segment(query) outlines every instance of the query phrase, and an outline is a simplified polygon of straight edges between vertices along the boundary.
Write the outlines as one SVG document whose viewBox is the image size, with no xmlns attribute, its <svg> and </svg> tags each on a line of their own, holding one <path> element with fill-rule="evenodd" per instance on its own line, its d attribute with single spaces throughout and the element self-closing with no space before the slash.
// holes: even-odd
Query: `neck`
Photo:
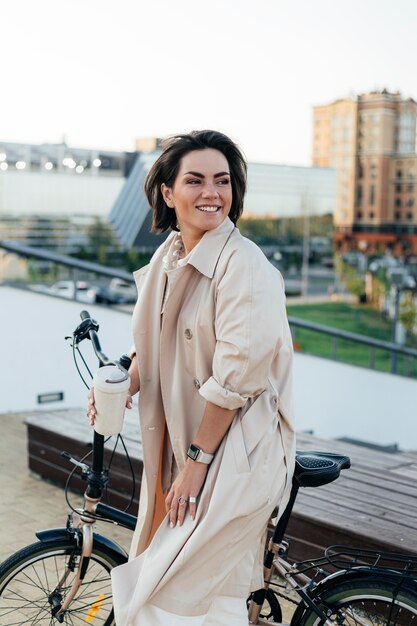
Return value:
<svg viewBox="0 0 417 626">
<path fill-rule="evenodd" d="M 185 256 L 190 253 L 193 249 L 199 242 L 201 240 L 202 236 L 198 236 L 195 234 L 181 231 L 181 236 L 183 243 L 185 251 Z"/>
</svg>

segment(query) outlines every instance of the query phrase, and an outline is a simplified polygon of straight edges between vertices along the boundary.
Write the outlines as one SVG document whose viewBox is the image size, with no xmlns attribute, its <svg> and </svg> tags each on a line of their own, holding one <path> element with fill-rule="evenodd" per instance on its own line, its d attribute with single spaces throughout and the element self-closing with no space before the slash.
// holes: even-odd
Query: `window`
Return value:
<svg viewBox="0 0 417 626">
<path fill-rule="evenodd" d="M 414 198 L 409 198 L 407 201 L 407 206 L 409 207 L 413 207 L 414 203 Z"/>
<path fill-rule="evenodd" d="M 401 218 L 401 213 L 398 211 L 396 211 L 395 214 L 395 218 L 396 220 L 400 220 Z"/>
<path fill-rule="evenodd" d="M 402 205 L 401 200 L 402 199 L 397 197 L 395 200 L 395 206 L 397 207 L 401 207 Z"/>
<path fill-rule="evenodd" d="M 370 175 L 373 179 L 374 178 L 377 176 L 377 166 L 374 164 L 372 164 L 370 170 Z"/>
<path fill-rule="evenodd" d="M 363 186 L 359 185 L 357 187 L 357 206 L 358 208 L 362 206 L 362 201 L 363 197 L 362 192 L 362 187 Z"/>
<path fill-rule="evenodd" d="M 360 219 L 358 220 L 362 219 L 363 214 L 361 213 L 363 212 L 359 211 L 357 213 L 357 219 Z"/>
<path fill-rule="evenodd" d="M 408 212 L 407 214 L 407 218 L 408 220 L 412 220 L 413 218 L 413 214 L 412 212 Z"/>
<path fill-rule="evenodd" d="M 402 178 L 402 171 L 401 169 L 397 169 L 396 173 L 396 177 L 398 178 Z"/>
<path fill-rule="evenodd" d="M 364 177 L 364 167 L 362 163 L 359 163 L 358 166 L 358 178 L 360 179 Z"/>
<path fill-rule="evenodd" d="M 401 185 L 400 184 L 396 184 L 395 186 L 395 190 L 397 193 L 401 193 L 402 189 Z"/>
<path fill-rule="evenodd" d="M 374 213 L 372 210 L 369 214 L 369 218 L 372 219 L 374 218 Z"/>
<path fill-rule="evenodd" d="M 372 207 L 374 205 L 375 201 L 375 185 L 371 185 L 370 187 L 369 194 L 369 203 Z"/>
<path fill-rule="evenodd" d="M 409 183 L 407 186 L 407 191 L 412 193 L 414 188 L 414 187 L 412 183 Z"/>
</svg>

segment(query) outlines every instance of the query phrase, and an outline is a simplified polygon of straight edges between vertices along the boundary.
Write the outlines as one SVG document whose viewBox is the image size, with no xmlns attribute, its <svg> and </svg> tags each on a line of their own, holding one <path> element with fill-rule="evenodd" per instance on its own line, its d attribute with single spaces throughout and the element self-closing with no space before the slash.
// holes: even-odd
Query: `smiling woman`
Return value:
<svg viewBox="0 0 417 626">
<path fill-rule="evenodd" d="M 174 230 L 156 252 L 149 265 L 135 273 L 138 299 L 133 316 L 134 354 L 131 368 L 132 394 L 138 392 L 144 467 L 137 526 L 128 563 L 112 571 L 117 626 L 184 626 L 247 626 L 246 598 L 251 591 L 262 586 L 262 539 L 270 514 L 277 505 L 281 512 L 288 499 L 294 463 L 294 436 L 291 393 L 292 341 L 285 311 L 285 297 L 282 277 L 253 243 L 241 236 L 235 225 L 241 213 L 246 185 L 246 164 L 238 147 L 227 137 L 215 131 L 202 131 L 170 138 L 149 174 L 144 188 L 153 211 L 154 231 Z"/>
</svg>

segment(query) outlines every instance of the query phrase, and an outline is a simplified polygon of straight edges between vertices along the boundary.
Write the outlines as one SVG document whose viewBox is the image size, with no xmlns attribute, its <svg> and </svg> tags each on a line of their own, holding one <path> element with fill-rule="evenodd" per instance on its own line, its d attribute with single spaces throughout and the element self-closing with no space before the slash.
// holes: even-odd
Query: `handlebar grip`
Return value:
<svg viewBox="0 0 417 626">
<path fill-rule="evenodd" d="M 81 320 L 83 320 L 91 318 L 91 316 L 87 310 L 82 310 L 80 314 Z"/>
</svg>

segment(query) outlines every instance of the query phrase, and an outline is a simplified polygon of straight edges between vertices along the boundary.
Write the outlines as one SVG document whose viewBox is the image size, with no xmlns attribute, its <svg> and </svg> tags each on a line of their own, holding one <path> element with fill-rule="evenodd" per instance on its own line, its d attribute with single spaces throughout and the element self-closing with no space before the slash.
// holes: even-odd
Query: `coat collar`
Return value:
<svg viewBox="0 0 417 626">
<path fill-rule="evenodd" d="M 227 218 L 215 229 L 206 232 L 198 244 L 191 253 L 187 263 L 192 265 L 201 273 L 211 279 L 214 274 L 218 260 L 224 247 L 235 227 L 229 217 L 225 217 Z"/>
</svg>

